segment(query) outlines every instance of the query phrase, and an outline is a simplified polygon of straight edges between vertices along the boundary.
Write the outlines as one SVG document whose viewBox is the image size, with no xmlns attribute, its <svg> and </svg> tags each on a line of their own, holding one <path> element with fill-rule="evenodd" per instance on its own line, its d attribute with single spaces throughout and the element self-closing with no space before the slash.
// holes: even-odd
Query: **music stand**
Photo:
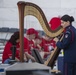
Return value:
<svg viewBox="0 0 76 75">
<path fill-rule="evenodd" d="M 43 64 L 44 64 L 44 62 L 41 56 L 40 55 L 38 50 L 37 49 L 33 49 L 32 52 L 32 56 L 34 56 L 36 60 L 36 62 Z"/>
</svg>

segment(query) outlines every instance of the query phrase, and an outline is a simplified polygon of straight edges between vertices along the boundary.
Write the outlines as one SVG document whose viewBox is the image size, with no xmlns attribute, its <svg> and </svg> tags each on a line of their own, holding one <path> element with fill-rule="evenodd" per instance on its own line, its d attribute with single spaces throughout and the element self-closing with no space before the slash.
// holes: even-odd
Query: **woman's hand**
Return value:
<svg viewBox="0 0 76 75">
<path fill-rule="evenodd" d="M 16 57 L 15 58 L 15 59 L 18 63 L 20 60 Z"/>
<path fill-rule="evenodd" d="M 58 38 L 55 38 L 53 39 L 56 43 L 60 40 Z"/>
</svg>

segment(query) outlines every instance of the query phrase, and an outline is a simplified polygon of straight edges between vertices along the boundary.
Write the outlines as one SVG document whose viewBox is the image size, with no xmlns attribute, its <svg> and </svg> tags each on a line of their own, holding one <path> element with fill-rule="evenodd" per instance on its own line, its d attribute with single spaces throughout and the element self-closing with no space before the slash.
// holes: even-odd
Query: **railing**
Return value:
<svg viewBox="0 0 76 75">
<path fill-rule="evenodd" d="M 14 32 L 19 31 L 19 29 L 17 28 L 13 28 L 4 27 L 0 28 L 0 43 L 6 44 L 5 43 L 11 36 Z M 45 34 L 44 31 L 38 30 L 37 31 L 41 34 L 39 35 L 44 35 Z M 27 29 L 24 29 L 24 34 L 26 34 Z"/>
<path fill-rule="evenodd" d="M 0 65 L 2 62 L 2 56 L 4 48 L 4 46 L 0 46 Z"/>
</svg>

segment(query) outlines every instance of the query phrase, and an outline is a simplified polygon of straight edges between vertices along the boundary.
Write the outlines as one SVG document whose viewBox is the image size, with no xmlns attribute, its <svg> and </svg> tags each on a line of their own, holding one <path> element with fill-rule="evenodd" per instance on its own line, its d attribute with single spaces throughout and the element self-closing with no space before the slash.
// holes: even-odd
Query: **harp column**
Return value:
<svg viewBox="0 0 76 75">
<path fill-rule="evenodd" d="M 25 4 L 22 2 L 18 2 L 17 5 L 18 5 L 19 15 L 19 25 L 20 37 L 20 62 L 24 62 L 24 12 Z"/>
</svg>

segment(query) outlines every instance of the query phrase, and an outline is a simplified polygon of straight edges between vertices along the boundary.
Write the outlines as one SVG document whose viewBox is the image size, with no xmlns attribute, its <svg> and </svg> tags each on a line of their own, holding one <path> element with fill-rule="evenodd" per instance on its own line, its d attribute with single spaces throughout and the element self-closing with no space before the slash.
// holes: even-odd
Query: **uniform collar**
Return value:
<svg viewBox="0 0 76 75">
<path fill-rule="evenodd" d="M 71 27 L 73 25 L 70 25 L 66 27 L 66 29 Z"/>
<path fill-rule="evenodd" d="M 66 30 L 70 29 L 72 25 L 67 26 L 64 30 L 65 33 L 66 31 Z"/>
</svg>

